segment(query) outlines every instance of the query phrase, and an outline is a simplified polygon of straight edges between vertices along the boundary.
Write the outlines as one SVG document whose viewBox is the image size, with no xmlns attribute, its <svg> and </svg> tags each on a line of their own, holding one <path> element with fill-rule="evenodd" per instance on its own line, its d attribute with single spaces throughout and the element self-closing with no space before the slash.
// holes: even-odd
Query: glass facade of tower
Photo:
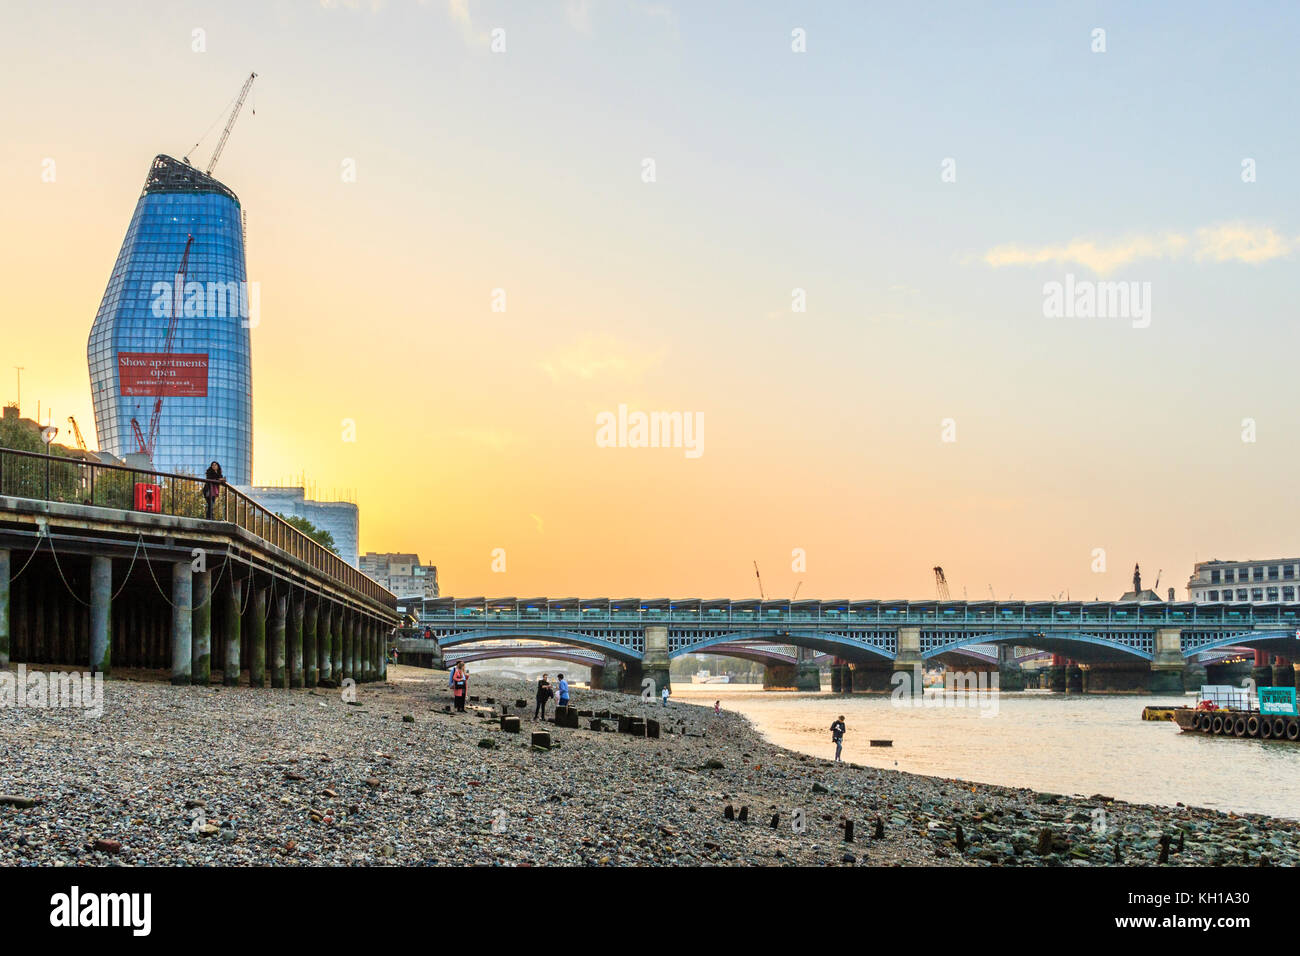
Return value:
<svg viewBox="0 0 1300 956">
<path fill-rule="evenodd" d="M 161 155 L 155 158 L 132 218 L 89 337 L 88 360 L 99 448 L 119 457 L 139 451 L 141 436 L 148 443 L 157 410 L 152 462 L 157 470 L 202 475 L 212 460 L 220 461 L 228 483 L 248 486 L 252 478 L 252 406 L 249 326 L 256 321 L 256 295 L 248 295 L 241 205 L 231 189 L 183 162 Z M 183 288 L 178 277 L 183 261 L 186 265 Z"/>
</svg>

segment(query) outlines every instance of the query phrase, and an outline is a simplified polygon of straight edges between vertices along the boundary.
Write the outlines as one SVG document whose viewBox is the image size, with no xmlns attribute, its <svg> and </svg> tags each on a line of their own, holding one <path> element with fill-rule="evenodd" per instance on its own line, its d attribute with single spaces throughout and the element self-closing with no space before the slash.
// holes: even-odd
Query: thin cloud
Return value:
<svg viewBox="0 0 1300 956">
<path fill-rule="evenodd" d="M 637 346 L 608 335 L 585 337 L 553 351 L 538 364 L 555 381 L 574 379 L 587 381 L 608 376 L 624 381 L 639 381 L 648 370 L 660 364 L 666 356 L 666 349 L 652 350 Z"/>
<path fill-rule="evenodd" d="M 983 261 L 992 268 L 1049 264 L 1079 264 L 1099 275 L 1105 275 L 1139 260 L 1158 259 L 1178 260 L 1190 256 L 1198 261 L 1259 263 L 1290 255 L 1297 247 L 1296 240 L 1286 238 L 1271 228 L 1239 223 L 1228 223 L 1196 229 L 1192 236 L 1182 233 L 1170 232 L 1154 235 L 1136 235 L 1109 241 L 1078 238 L 1063 244 L 1030 246 L 1014 243 L 997 246 L 984 253 Z"/>
</svg>

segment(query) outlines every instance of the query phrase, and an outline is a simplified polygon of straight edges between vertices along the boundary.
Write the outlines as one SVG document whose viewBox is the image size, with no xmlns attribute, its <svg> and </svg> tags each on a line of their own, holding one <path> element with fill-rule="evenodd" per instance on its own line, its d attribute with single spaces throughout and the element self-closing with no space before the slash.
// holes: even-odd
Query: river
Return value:
<svg viewBox="0 0 1300 956">
<path fill-rule="evenodd" d="M 1140 720 L 1144 705 L 1180 703 L 1177 697 L 1065 695 L 1042 691 L 1003 694 L 979 707 L 901 706 L 886 695 L 852 696 L 765 691 L 758 685 L 692 684 L 679 680 L 672 685 L 675 699 L 708 705 L 719 699 L 723 707 L 746 715 L 770 741 L 788 749 L 823 757 L 834 756 L 828 726 L 842 713 L 847 726 L 843 758 L 856 763 L 910 772 L 1067 794 L 1102 794 L 1133 802 L 1172 805 L 1176 803 L 1300 819 L 1300 744 L 1182 734 L 1172 722 Z M 893 740 L 891 747 L 870 747 L 872 738 Z"/>
</svg>

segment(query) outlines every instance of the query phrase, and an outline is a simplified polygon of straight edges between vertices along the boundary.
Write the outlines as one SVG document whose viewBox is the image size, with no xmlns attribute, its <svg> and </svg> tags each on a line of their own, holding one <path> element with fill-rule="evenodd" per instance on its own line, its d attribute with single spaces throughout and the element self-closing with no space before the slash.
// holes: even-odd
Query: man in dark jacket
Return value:
<svg viewBox="0 0 1300 956">
<path fill-rule="evenodd" d="M 545 720 L 546 714 L 546 705 L 552 694 L 552 689 L 548 679 L 548 675 L 544 674 L 538 681 L 536 692 L 536 704 L 534 716 L 534 722 L 538 719 L 539 713 L 542 720 Z"/>
<path fill-rule="evenodd" d="M 844 716 L 840 715 L 831 725 L 832 740 L 836 748 L 834 762 L 841 762 L 841 754 L 843 737 L 846 731 L 846 726 L 844 722 Z"/>
</svg>

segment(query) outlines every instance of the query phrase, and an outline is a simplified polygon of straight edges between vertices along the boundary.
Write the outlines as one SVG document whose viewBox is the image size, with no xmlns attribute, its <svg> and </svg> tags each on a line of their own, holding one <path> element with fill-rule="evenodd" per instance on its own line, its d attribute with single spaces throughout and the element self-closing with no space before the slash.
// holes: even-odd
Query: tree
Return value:
<svg viewBox="0 0 1300 956">
<path fill-rule="evenodd" d="M 332 535 L 329 531 L 317 527 L 306 518 L 299 516 L 291 516 L 280 513 L 279 517 L 315 541 L 323 547 L 334 553 L 336 546 Z"/>
</svg>

